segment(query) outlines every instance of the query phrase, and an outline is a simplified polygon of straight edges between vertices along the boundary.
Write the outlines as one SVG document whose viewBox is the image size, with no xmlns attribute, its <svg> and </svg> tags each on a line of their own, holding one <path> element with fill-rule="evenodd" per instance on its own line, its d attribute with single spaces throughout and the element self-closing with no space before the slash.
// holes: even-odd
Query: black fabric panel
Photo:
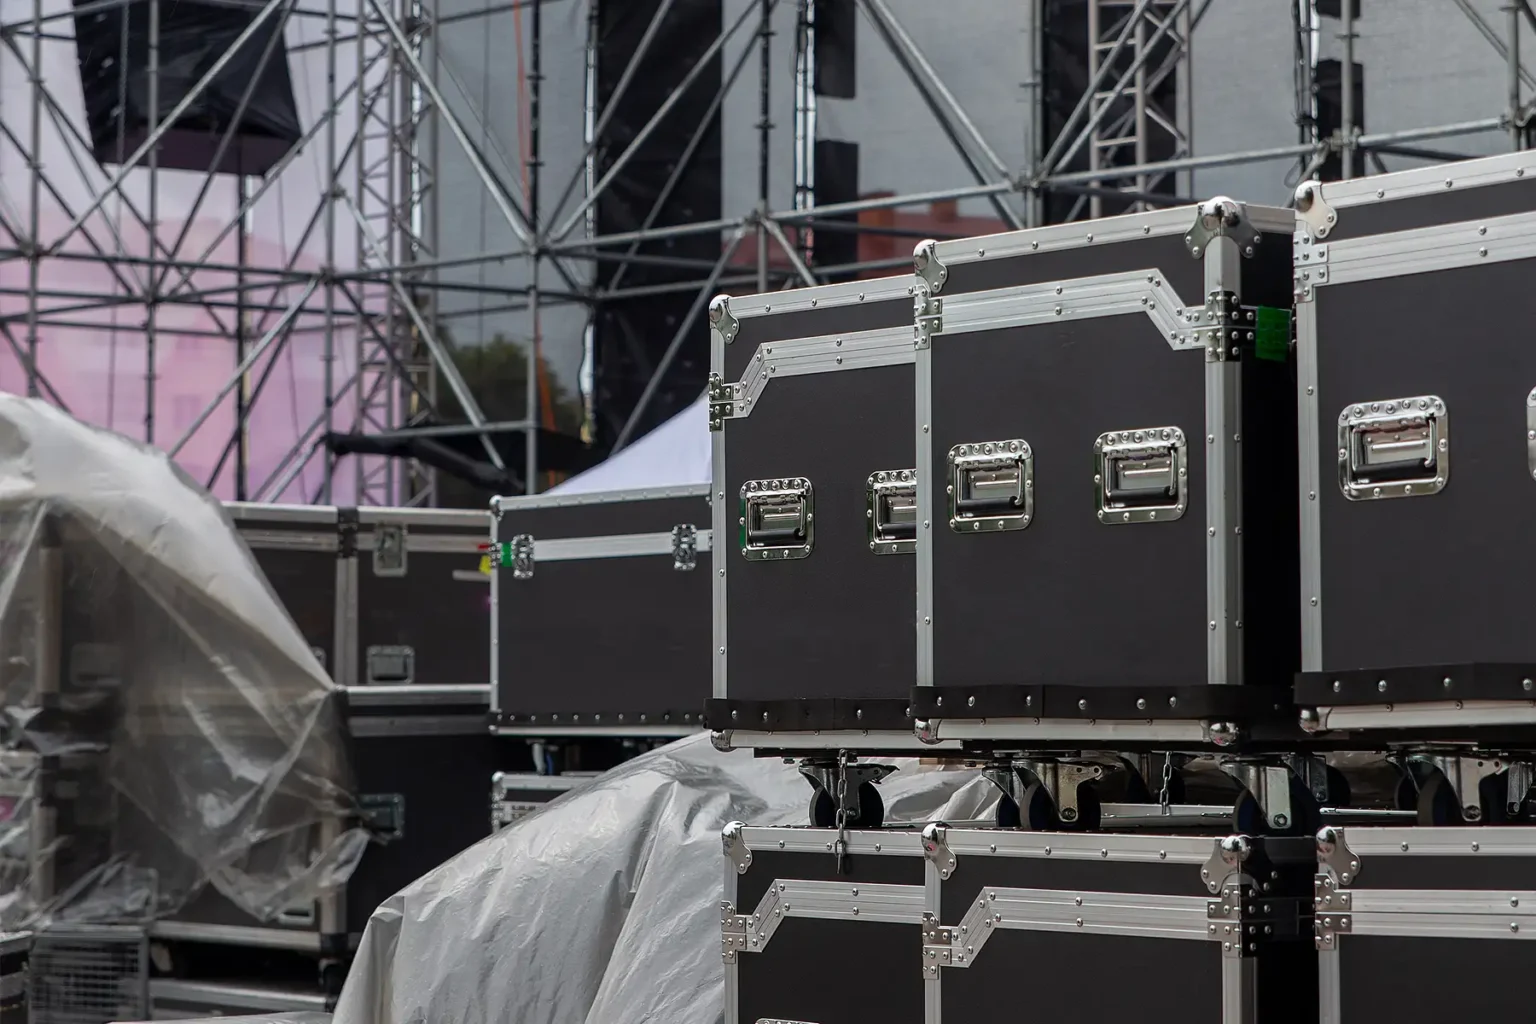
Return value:
<svg viewBox="0 0 1536 1024">
<path fill-rule="evenodd" d="M 868 549 L 866 485 L 875 471 L 913 468 L 913 368 L 902 365 L 780 378 L 771 382 L 748 418 L 726 421 L 726 501 L 737 502 L 741 486 L 748 480 L 803 476 L 812 482 L 814 506 L 814 547 L 808 558 L 748 563 L 734 537 L 722 547 L 719 564 L 727 570 L 728 697 L 755 701 L 807 697 L 905 697 L 915 679 L 915 559 L 911 554 L 877 555 Z"/>
<path fill-rule="evenodd" d="M 952 686 L 1049 683 L 1080 685 L 1186 685 L 1207 679 L 1205 522 L 1204 363 L 1201 351 L 1173 351 L 1145 316 L 1132 315 L 937 337 L 932 347 L 933 461 L 939 467 L 954 444 L 1023 438 L 1034 450 L 1035 519 L 1024 531 L 960 535 L 947 526 L 947 477 L 933 480 L 934 525 L 934 649 L 936 682 Z M 1096 520 L 1093 442 L 1103 431 L 1180 426 L 1189 442 L 1188 506 L 1181 520 L 1108 526 Z"/>
<path fill-rule="evenodd" d="M 1536 661 L 1536 631 L 1529 626 L 1534 605 L 1528 581 L 1536 577 L 1536 543 L 1531 530 L 1536 488 L 1526 464 L 1526 395 L 1536 382 L 1536 350 L 1510 328 L 1536 317 L 1536 293 L 1529 286 L 1533 262 L 1526 260 L 1317 289 L 1319 391 L 1323 670 L 1377 666 Z M 1425 394 L 1438 394 L 1448 406 L 1451 469 L 1446 488 L 1437 495 L 1359 502 L 1346 501 L 1336 480 L 1336 419 L 1345 405 Z M 1408 612 L 1409 595 L 1433 596 L 1428 619 Z"/>
<path fill-rule="evenodd" d="M 183 114 L 159 147 L 159 167 L 261 176 L 302 136 L 282 33 L 283 18 L 268 18 Z M 89 129 L 95 158 L 105 164 L 120 163 L 147 137 L 153 115 L 149 108 L 149 3 L 129 3 L 122 6 L 75 17 L 75 36 Z M 195 0 L 161 4 L 158 44 L 159 52 L 158 114 L 153 119 L 157 124 L 167 118 L 255 17 L 255 11 Z M 222 135 L 234 125 L 237 134 L 217 168 L 211 165 Z M 253 79 L 258 83 L 238 123 L 234 120 L 243 94 Z M 95 6 L 88 0 L 73 0 L 75 8 Z M 260 58 L 271 49 L 264 67 Z"/>
<path fill-rule="evenodd" d="M 914 325 L 913 300 L 909 297 L 895 299 L 863 302 L 741 318 L 737 338 L 726 349 L 726 376 L 729 381 L 739 381 L 756 355 L 759 345 L 781 341 Z M 770 392 L 784 383 L 781 379 L 769 385 Z"/>
<path fill-rule="evenodd" d="M 1204 304 L 1204 261 L 1191 256 L 1181 234 L 1163 236 L 993 259 L 951 264 L 941 295 L 946 298 L 957 294 L 1157 268 L 1186 304 Z M 1191 207 L 1191 225 L 1195 219 Z M 1085 225 L 1085 235 L 1092 229 Z"/>
<path fill-rule="evenodd" d="M 1536 174 L 1528 172 L 1523 177 L 1503 183 L 1411 197 L 1365 204 L 1339 209 L 1337 224 L 1326 240 L 1330 243 L 1349 239 L 1526 212 L 1536 208 Z M 1447 165 L 1446 177 L 1454 181 L 1456 165 Z"/>
<path fill-rule="evenodd" d="M 473 553 L 447 553 L 413 551 L 408 554 L 407 575 L 398 577 L 375 576 L 370 552 L 359 558 L 357 581 L 358 651 L 359 683 L 366 682 L 368 648 L 375 646 L 408 646 L 414 650 L 414 682 L 429 684 L 487 684 L 490 677 L 490 587 L 487 579 L 479 575 L 480 556 Z M 457 579 L 454 573 L 474 572 L 476 579 Z"/>
<path fill-rule="evenodd" d="M 771 1020 L 840 1024 L 922 1024 L 924 1017 L 924 983 L 920 965 L 921 929 L 919 925 L 791 918 L 780 923 L 767 949 L 738 956 L 738 1020 L 744 1022 Z"/>
<path fill-rule="evenodd" d="M 923 886 L 925 877 L 924 860 L 921 856 L 886 854 L 858 854 L 845 856 L 841 872 L 832 851 L 814 853 L 788 852 L 769 849 L 752 849 L 753 861 L 747 873 L 737 878 L 737 912 L 749 913 L 757 907 L 769 885 L 778 880 L 845 881 L 851 884 L 875 883 Z M 824 830 L 826 842 L 831 843 L 835 838 L 835 831 Z M 811 802 L 811 788 L 806 787 L 806 802 Z"/>
<path fill-rule="evenodd" d="M 1200 865 L 1161 862 L 1068 859 L 1053 857 L 964 857 L 961 869 L 943 884 L 941 905 L 945 921 L 958 921 L 984 890 L 998 887 L 1079 891 L 1119 892 L 1157 895 L 1210 896 L 1202 879 Z M 1213 853 L 1218 840 L 1211 838 Z"/>
<path fill-rule="evenodd" d="M 288 549 L 258 548 L 251 552 L 277 598 L 310 646 L 323 652 L 328 672 L 335 668 L 335 635 L 337 554 L 333 551 L 305 551 Z"/>
<path fill-rule="evenodd" d="M 512 505 L 502 516 L 498 525 L 498 539 L 505 544 L 521 533 L 533 536 L 536 540 L 619 536 L 633 534 L 668 532 L 678 525 L 691 524 L 700 530 L 709 528 L 711 520 L 709 506 L 703 493 L 694 496 L 606 502 L 548 508 L 520 509 Z"/>
<path fill-rule="evenodd" d="M 1532 837 L 1531 855 L 1521 857 L 1474 855 L 1469 849 L 1466 856 L 1362 856 L 1360 872 L 1350 882 L 1351 889 L 1410 890 L 1489 890 L 1495 898 L 1502 898 L 1504 889 L 1522 891 L 1531 889 L 1531 879 L 1536 876 L 1536 837 Z"/>
<path fill-rule="evenodd" d="M 671 555 L 575 560 L 536 564 L 533 578 L 517 581 L 508 569 L 501 569 L 498 703 L 509 724 L 524 724 L 527 716 L 555 716 L 604 714 L 604 724 L 617 724 L 617 713 L 648 715 L 650 723 L 699 721 L 712 690 L 711 643 L 711 554 L 700 552 L 694 571 L 676 571 Z"/>
</svg>

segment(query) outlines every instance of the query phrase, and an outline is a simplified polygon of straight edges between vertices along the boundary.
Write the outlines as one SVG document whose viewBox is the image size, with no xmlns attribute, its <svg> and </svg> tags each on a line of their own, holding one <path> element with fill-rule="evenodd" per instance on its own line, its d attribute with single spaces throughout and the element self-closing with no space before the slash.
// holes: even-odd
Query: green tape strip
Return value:
<svg viewBox="0 0 1536 1024">
<path fill-rule="evenodd" d="M 1260 359 L 1282 362 L 1289 360 L 1292 315 L 1289 309 L 1259 306 L 1256 312 L 1255 345 L 1255 356 Z"/>
</svg>

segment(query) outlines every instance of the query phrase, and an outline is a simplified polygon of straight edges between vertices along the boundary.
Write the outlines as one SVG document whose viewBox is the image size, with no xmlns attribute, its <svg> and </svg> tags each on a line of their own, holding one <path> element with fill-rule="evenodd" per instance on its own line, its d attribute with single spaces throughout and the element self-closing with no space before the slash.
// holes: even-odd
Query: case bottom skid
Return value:
<svg viewBox="0 0 1536 1024">
<path fill-rule="evenodd" d="M 1529 1018 L 1529 994 L 1523 982 L 1536 964 L 1536 947 L 1526 940 L 1536 936 L 1536 830 L 1521 827 L 1416 829 L 1354 827 L 1324 830 L 1318 837 L 1320 867 L 1315 928 L 1318 953 L 1320 1013 L 1327 1024 L 1392 1021 L 1396 1024 L 1439 1024 L 1454 1020 L 1513 1020 Z"/>
<path fill-rule="evenodd" d="M 1313 839 L 1258 840 L 1240 836 L 1082 836 L 926 826 L 920 831 L 850 831 L 746 827 L 737 823 L 725 829 L 725 898 L 722 904 L 722 948 L 726 969 L 726 1024 L 787 1020 L 839 1024 L 870 1021 L 983 1024 L 1020 1019 L 1098 1022 L 1137 1020 L 1223 1024 L 1317 1021 L 1316 957 L 1312 946 L 1312 888 L 1316 862 Z"/>
</svg>

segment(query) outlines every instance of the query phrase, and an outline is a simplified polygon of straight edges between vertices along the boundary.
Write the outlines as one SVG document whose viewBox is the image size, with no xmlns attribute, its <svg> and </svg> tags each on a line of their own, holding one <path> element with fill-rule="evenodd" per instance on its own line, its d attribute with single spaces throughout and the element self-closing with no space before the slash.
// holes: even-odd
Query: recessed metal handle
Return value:
<svg viewBox="0 0 1536 1024">
<path fill-rule="evenodd" d="M 370 685 L 411 685 L 414 681 L 414 651 L 412 647 L 401 645 L 374 645 L 368 647 L 366 653 L 366 683 Z"/>
<path fill-rule="evenodd" d="M 802 478 L 747 481 L 740 490 L 741 515 L 739 520 L 743 556 L 749 560 L 776 560 L 808 557 L 813 547 L 814 529 L 813 491 L 809 480 Z"/>
<path fill-rule="evenodd" d="M 1187 443 L 1184 433 L 1178 427 L 1158 427 L 1138 430 L 1114 431 L 1100 435 L 1095 442 L 1095 483 L 1098 503 L 1097 518 L 1107 524 L 1174 521 L 1182 517 L 1188 505 Z"/>
<path fill-rule="evenodd" d="M 1033 518 L 1033 457 L 1029 444 L 1019 438 L 1001 441 L 957 445 L 948 452 L 950 481 L 947 487 L 950 507 L 950 527 L 957 532 L 1020 530 L 1027 527 Z"/>
<path fill-rule="evenodd" d="M 917 487 L 915 470 L 877 471 L 869 477 L 867 483 L 867 515 L 870 550 L 880 555 L 897 554 L 915 551 L 917 532 Z"/>
<path fill-rule="evenodd" d="M 1346 407 L 1339 416 L 1338 451 L 1340 487 L 1349 500 L 1367 500 L 1435 494 L 1444 488 L 1449 472 L 1448 415 L 1444 401 L 1436 396 L 1420 396 L 1412 398 L 1356 404 Z"/>
</svg>

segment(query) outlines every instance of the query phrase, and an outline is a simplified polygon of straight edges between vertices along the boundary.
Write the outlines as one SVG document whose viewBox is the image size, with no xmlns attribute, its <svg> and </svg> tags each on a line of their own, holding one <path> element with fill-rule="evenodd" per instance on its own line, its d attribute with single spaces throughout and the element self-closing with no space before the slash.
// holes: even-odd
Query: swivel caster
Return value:
<svg viewBox="0 0 1536 1024">
<path fill-rule="evenodd" d="M 1000 797 L 995 819 L 999 827 L 1038 831 L 1093 831 L 1099 827 L 1101 820 L 1101 803 L 1094 786 L 1090 784 L 1081 785 L 1077 790 L 1077 805 L 1070 818 L 1064 818 L 1057 808 L 1047 788 L 1038 781 L 1025 786 L 1018 802 L 1008 795 Z"/>
<path fill-rule="evenodd" d="M 1223 764 L 1223 769 L 1243 786 L 1233 806 L 1232 821 L 1235 832 L 1252 835 L 1289 836 L 1313 835 L 1321 826 L 1320 804 L 1311 787 L 1287 766 L 1258 762 L 1233 761 Z"/>
<path fill-rule="evenodd" d="M 1185 781 L 1181 772 L 1169 764 L 1166 784 L 1158 772 L 1162 770 L 1159 762 L 1154 758 L 1151 765 L 1153 774 L 1145 777 L 1135 763 L 1128 758 L 1117 758 L 1121 765 L 1126 779 L 1123 797 L 1124 802 L 1136 804 L 1161 804 L 1165 785 L 1168 804 L 1187 804 Z"/>
<path fill-rule="evenodd" d="M 1421 826 L 1456 826 L 1470 824 L 1508 824 L 1525 819 L 1524 806 L 1514 814 L 1509 811 L 1510 779 L 1507 771 L 1482 777 L 1477 783 L 1477 806 L 1467 806 L 1447 775 L 1440 771 L 1432 771 L 1419 788 L 1415 807 L 1417 824 Z"/>
</svg>

